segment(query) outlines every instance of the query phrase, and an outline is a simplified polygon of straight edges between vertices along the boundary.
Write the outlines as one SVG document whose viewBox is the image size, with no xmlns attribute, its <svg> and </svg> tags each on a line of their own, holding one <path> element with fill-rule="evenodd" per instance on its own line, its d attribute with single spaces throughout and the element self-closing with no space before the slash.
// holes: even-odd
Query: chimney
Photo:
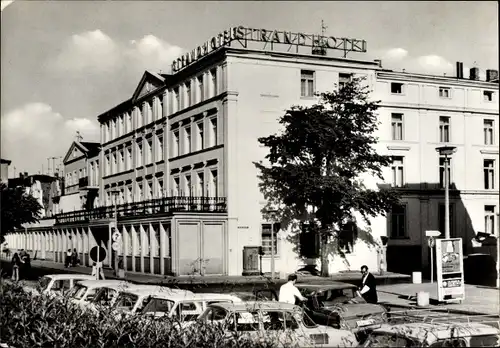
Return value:
<svg viewBox="0 0 500 348">
<path fill-rule="evenodd" d="M 498 80 L 498 70 L 495 70 L 489 69 L 487 70 L 486 71 L 486 80 L 487 82 L 491 82 L 495 80 Z"/>
<path fill-rule="evenodd" d="M 374 62 L 376 62 L 381 69 L 382 67 L 382 60 L 378 59 L 375 59 Z"/>
<path fill-rule="evenodd" d="M 462 79 L 464 78 L 463 71 L 463 63 L 461 62 L 456 62 L 456 76 L 458 79 Z"/>
<path fill-rule="evenodd" d="M 479 68 L 475 67 L 470 69 L 470 80 L 477 80 L 475 81 L 479 80 Z"/>
</svg>

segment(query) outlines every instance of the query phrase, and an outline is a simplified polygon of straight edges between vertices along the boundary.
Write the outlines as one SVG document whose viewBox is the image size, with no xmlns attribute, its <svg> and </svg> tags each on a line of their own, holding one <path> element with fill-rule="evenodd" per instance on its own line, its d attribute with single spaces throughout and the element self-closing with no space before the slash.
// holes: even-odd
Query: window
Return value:
<svg viewBox="0 0 500 348">
<path fill-rule="evenodd" d="M 157 192 L 158 192 L 157 196 L 159 197 L 163 197 L 165 196 L 164 192 L 163 181 L 162 179 L 158 179 L 157 182 Z"/>
<path fill-rule="evenodd" d="M 110 163 L 110 156 L 108 153 L 105 157 L 105 175 L 109 175 L 111 174 Z M 70 178 L 71 180 L 71 177 Z"/>
<path fill-rule="evenodd" d="M 173 133 L 173 137 L 172 152 L 172 156 L 175 157 L 179 156 L 180 155 L 179 136 L 179 130 L 175 130 Z"/>
<path fill-rule="evenodd" d="M 441 235 L 445 236 L 445 217 L 446 219 L 445 210 L 445 204 L 439 204 L 438 213 L 439 227 L 439 231 L 443 234 Z M 449 219 L 450 233 L 450 237 L 453 238 L 456 236 L 454 224 L 454 205 L 450 204 L 449 207 Z"/>
<path fill-rule="evenodd" d="M 391 93 L 394 94 L 403 94 L 403 85 L 402 83 L 398 83 L 392 82 L 391 85 Z"/>
<path fill-rule="evenodd" d="M 125 131 L 129 132 L 132 131 L 132 115 L 131 113 L 127 113 L 127 130 Z"/>
<path fill-rule="evenodd" d="M 152 199 L 153 195 L 153 186 L 151 181 L 148 181 L 146 185 L 147 190 L 146 195 L 146 199 Z"/>
<path fill-rule="evenodd" d="M 143 126 L 143 117 L 142 110 L 140 108 L 136 107 L 137 113 L 137 126 L 138 128 Z"/>
<path fill-rule="evenodd" d="M 392 140 L 403 140 L 403 114 L 392 113 L 391 117 L 392 133 Z"/>
<path fill-rule="evenodd" d="M 192 105 L 191 94 L 191 82 L 187 82 L 186 84 L 185 82 L 185 90 L 186 100 L 185 107 L 188 107 Z"/>
<path fill-rule="evenodd" d="M 192 196 L 192 188 L 191 175 L 187 175 L 186 174 L 185 179 L 186 196 Z"/>
<path fill-rule="evenodd" d="M 146 164 L 152 163 L 152 147 L 153 145 L 152 140 L 151 138 L 147 140 L 146 145 L 147 143 L 146 156 Z"/>
<path fill-rule="evenodd" d="M 407 238 L 406 229 L 406 205 L 397 205 L 392 208 L 390 215 L 390 238 Z"/>
<path fill-rule="evenodd" d="M 174 177 L 173 179 L 172 196 L 179 196 L 181 195 L 179 191 L 180 185 L 180 181 L 179 177 Z"/>
<path fill-rule="evenodd" d="M 351 74 L 340 73 L 339 76 L 339 89 L 342 88 L 351 80 L 352 76 Z"/>
<path fill-rule="evenodd" d="M 393 161 L 391 165 L 392 177 L 392 186 L 395 187 L 403 187 L 404 183 L 404 170 L 403 157 L 393 157 Z"/>
<path fill-rule="evenodd" d="M 441 188 L 445 188 L 445 175 L 444 177 L 445 169 L 445 157 L 440 157 L 439 162 L 439 168 L 440 186 Z M 448 185 L 450 188 L 451 184 L 451 160 L 452 159 L 448 158 L 448 171 L 447 175 Z"/>
<path fill-rule="evenodd" d="M 154 105 L 152 100 L 145 102 L 146 112 L 147 120 L 146 124 L 148 124 L 152 122 L 153 120 L 153 105 Z"/>
<path fill-rule="evenodd" d="M 184 154 L 192 152 L 191 151 L 191 127 L 190 125 L 186 127 L 185 126 L 184 133 L 185 137 L 184 150 Z"/>
<path fill-rule="evenodd" d="M 127 152 L 126 165 L 126 169 L 128 170 L 132 169 L 132 151 L 131 147 L 127 147 L 126 152 Z"/>
<path fill-rule="evenodd" d="M 274 245 L 273 243 L 274 250 L 274 254 L 276 255 L 278 254 L 277 241 L 277 233 L 280 229 L 280 224 L 278 223 L 274 223 L 276 224 L 262 224 L 262 246 L 264 254 L 264 255 L 268 256 L 271 255 L 271 229 L 273 225 L 274 227 Z"/>
<path fill-rule="evenodd" d="M 451 89 L 446 87 L 439 87 L 439 96 L 442 98 L 451 98 Z"/>
<path fill-rule="evenodd" d="M 484 101 L 488 101 L 489 102 L 493 101 L 493 96 L 494 92 L 492 91 L 485 91 L 487 90 L 483 91 L 483 95 Z"/>
<path fill-rule="evenodd" d="M 492 120 L 484 120 L 484 144 L 487 145 L 493 145 L 494 143 L 494 131 L 493 133 L 494 127 L 494 121 Z"/>
<path fill-rule="evenodd" d="M 197 196 L 204 197 L 205 195 L 204 184 L 205 186 L 204 177 L 204 173 L 202 172 L 198 172 L 197 175 L 197 192 L 195 192 L 196 197 Z"/>
<path fill-rule="evenodd" d="M 215 146 L 218 144 L 217 139 L 218 134 L 217 133 L 217 116 L 210 118 L 209 122 L 210 124 L 209 144 L 210 148 L 211 146 Z"/>
<path fill-rule="evenodd" d="M 198 133 L 197 140 L 197 150 L 201 150 L 204 149 L 204 126 L 203 121 L 197 123 L 197 129 Z"/>
<path fill-rule="evenodd" d="M 143 187 L 142 183 L 138 183 L 137 186 L 137 194 L 136 192 L 137 201 L 142 201 L 143 195 Z"/>
<path fill-rule="evenodd" d="M 212 97 L 216 96 L 218 92 L 217 79 L 217 70 L 215 69 L 213 69 L 210 71 L 211 79 L 212 87 L 211 85 L 212 91 Z"/>
<path fill-rule="evenodd" d="M 301 96 L 304 97 L 310 97 L 314 96 L 314 89 L 315 75 L 314 71 L 301 70 Z"/>
<path fill-rule="evenodd" d="M 126 133 L 125 128 L 125 119 L 124 115 L 121 115 L 120 118 L 120 125 L 118 135 L 120 136 Z"/>
<path fill-rule="evenodd" d="M 140 142 L 138 143 L 137 144 L 137 159 L 136 157 L 137 162 L 136 167 L 139 167 L 143 165 L 143 152 L 142 143 Z"/>
<path fill-rule="evenodd" d="M 217 169 L 213 169 L 210 171 L 211 177 L 210 193 L 209 191 L 207 195 L 211 195 L 213 197 L 218 197 L 218 174 Z"/>
<path fill-rule="evenodd" d="M 132 201 L 132 188 L 131 186 L 127 186 L 126 189 L 125 194 L 125 198 L 127 203 L 131 203 Z"/>
<path fill-rule="evenodd" d="M 163 139 L 163 135 L 161 134 L 159 135 L 157 135 L 157 143 L 156 160 L 158 161 L 162 161 L 164 158 L 164 154 Z"/>
<path fill-rule="evenodd" d="M 295 330 L 299 328 L 297 323 L 293 316 L 290 312 L 274 311 L 263 312 L 263 325 L 265 330 L 275 331 L 288 330 Z"/>
<path fill-rule="evenodd" d="M 119 152 L 118 170 L 118 172 L 120 172 L 124 170 L 124 152 L 125 151 L 121 150 Z"/>
<path fill-rule="evenodd" d="M 197 80 L 198 88 L 198 102 L 202 102 L 205 98 L 203 78 L 203 75 L 199 76 L 198 76 Z"/>
<path fill-rule="evenodd" d="M 179 87 L 175 87 L 173 91 L 173 103 L 172 108 L 173 108 L 172 112 L 175 113 L 180 110 L 180 96 Z"/>
<path fill-rule="evenodd" d="M 488 159 L 483 161 L 484 165 L 483 164 L 484 176 L 484 189 L 493 189 L 495 188 L 494 181 L 495 183 L 494 166 L 495 162 L 492 160 Z"/>
<path fill-rule="evenodd" d="M 485 233 L 487 233 L 491 235 L 495 235 L 495 206 L 489 205 L 485 205 L 484 209 L 485 229 Z"/>
<path fill-rule="evenodd" d="M 450 142 L 450 117 L 440 116 L 439 118 L 439 122 L 440 142 L 444 142 L 445 143 Z"/>
<path fill-rule="evenodd" d="M 117 157 L 115 152 L 113 152 L 112 155 L 112 170 L 111 168 L 112 174 L 118 173 L 117 172 Z"/>
</svg>

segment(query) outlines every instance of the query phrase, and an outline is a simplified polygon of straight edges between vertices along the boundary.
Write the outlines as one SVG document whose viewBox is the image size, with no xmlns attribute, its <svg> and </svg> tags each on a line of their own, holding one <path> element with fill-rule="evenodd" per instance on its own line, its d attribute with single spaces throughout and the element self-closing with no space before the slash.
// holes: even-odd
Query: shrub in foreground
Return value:
<svg viewBox="0 0 500 348">
<path fill-rule="evenodd" d="M 270 348 L 275 346 L 272 342 L 266 341 L 254 342 L 242 337 L 228 336 L 222 327 L 206 325 L 201 323 L 181 330 L 177 324 L 168 318 L 153 319 L 142 316 L 125 317 L 117 319 L 106 310 L 96 313 L 82 310 L 64 298 L 51 298 L 47 296 L 33 296 L 27 293 L 18 285 L 4 282 L 0 280 L 0 342 L 5 343 L 10 347 L 69 347 L 73 348 L 94 347 L 183 347 L 209 347 Z"/>
</svg>

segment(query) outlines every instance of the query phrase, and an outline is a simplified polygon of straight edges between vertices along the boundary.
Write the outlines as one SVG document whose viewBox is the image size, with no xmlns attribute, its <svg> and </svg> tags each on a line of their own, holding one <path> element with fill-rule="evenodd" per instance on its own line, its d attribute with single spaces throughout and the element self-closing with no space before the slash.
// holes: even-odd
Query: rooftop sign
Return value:
<svg viewBox="0 0 500 348">
<path fill-rule="evenodd" d="M 299 46 L 306 47 L 320 47 L 344 51 L 344 58 L 348 52 L 366 52 L 366 40 L 343 38 L 313 34 L 296 33 L 284 31 L 246 28 L 242 26 L 237 26 L 220 33 L 196 48 L 173 61 L 172 66 L 173 74 L 223 46 L 230 46 L 231 42 L 237 41 L 246 49 L 248 41 L 261 42 L 265 43 L 264 50 L 270 43 L 270 49 L 274 50 L 274 44 L 288 45 L 288 51 L 295 46 L 297 54 Z"/>
</svg>

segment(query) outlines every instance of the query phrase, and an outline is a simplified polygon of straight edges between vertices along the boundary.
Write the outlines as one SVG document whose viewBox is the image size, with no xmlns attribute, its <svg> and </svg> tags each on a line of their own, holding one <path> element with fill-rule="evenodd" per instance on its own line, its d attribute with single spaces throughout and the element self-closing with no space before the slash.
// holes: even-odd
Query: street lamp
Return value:
<svg viewBox="0 0 500 348">
<path fill-rule="evenodd" d="M 448 239 L 450 238 L 450 232 L 449 211 L 449 180 L 451 179 L 448 174 L 449 161 L 449 157 L 456 151 L 456 147 L 450 146 L 442 146 L 435 149 L 442 156 L 444 156 L 444 174 L 445 196 L 445 238 Z"/>
<path fill-rule="evenodd" d="M 274 247 L 275 241 L 274 230 L 274 226 L 276 218 L 276 211 L 272 210 L 267 212 L 270 218 L 271 222 L 271 279 L 274 280 L 275 278 L 275 254 Z"/>
</svg>

